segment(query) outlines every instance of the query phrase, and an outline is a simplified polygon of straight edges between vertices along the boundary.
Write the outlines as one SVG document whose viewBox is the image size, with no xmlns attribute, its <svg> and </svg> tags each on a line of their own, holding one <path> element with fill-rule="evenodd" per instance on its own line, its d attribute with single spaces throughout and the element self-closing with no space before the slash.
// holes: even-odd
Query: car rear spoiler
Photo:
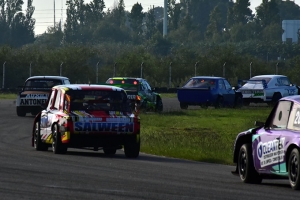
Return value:
<svg viewBox="0 0 300 200">
<path fill-rule="evenodd" d="M 241 86 L 245 84 L 246 83 L 257 82 L 261 82 L 261 84 L 262 84 L 264 89 L 268 88 L 266 80 L 262 80 L 264 79 L 260 80 L 238 80 L 238 85 Z"/>
</svg>

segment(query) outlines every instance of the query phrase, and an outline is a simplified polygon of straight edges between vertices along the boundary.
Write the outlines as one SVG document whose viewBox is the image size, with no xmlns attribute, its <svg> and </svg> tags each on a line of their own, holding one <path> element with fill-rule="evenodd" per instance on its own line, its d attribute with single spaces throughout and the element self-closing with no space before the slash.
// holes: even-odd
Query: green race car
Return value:
<svg viewBox="0 0 300 200">
<path fill-rule="evenodd" d="M 146 80 L 142 78 L 122 77 L 112 77 L 114 78 L 109 78 L 106 82 L 106 84 L 112 85 L 123 88 L 127 93 L 127 95 L 128 99 L 135 100 L 138 102 L 141 110 L 150 111 L 162 112 L 163 110 L 163 103 L 160 94 L 156 93 L 154 88 L 152 90 L 149 84 Z"/>
</svg>

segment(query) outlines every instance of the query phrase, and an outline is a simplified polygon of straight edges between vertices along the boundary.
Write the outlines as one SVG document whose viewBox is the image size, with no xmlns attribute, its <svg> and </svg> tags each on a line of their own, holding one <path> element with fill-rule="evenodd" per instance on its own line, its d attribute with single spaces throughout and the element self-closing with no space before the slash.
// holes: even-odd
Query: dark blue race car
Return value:
<svg viewBox="0 0 300 200">
<path fill-rule="evenodd" d="M 189 105 L 199 105 L 202 107 L 213 106 L 217 108 L 224 107 L 224 106 L 229 107 L 238 107 L 242 105 L 242 95 L 240 92 L 236 92 L 235 90 L 226 79 L 221 77 L 200 76 L 190 78 L 184 86 L 178 89 L 177 94 L 178 99 L 180 103 L 180 107 L 183 109 L 187 109 Z"/>
</svg>

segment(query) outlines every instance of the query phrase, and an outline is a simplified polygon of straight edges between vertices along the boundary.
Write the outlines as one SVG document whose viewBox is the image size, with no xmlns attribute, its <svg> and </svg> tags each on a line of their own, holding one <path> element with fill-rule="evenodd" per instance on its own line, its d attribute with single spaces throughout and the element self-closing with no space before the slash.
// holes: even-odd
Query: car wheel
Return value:
<svg viewBox="0 0 300 200">
<path fill-rule="evenodd" d="M 239 175 L 243 183 L 261 183 L 262 179 L 256 171 L 254 167 L 253 159 L 252 157 L 251 144 L 248 143 L 241 146 L 238 157 L 238 164 L 237 164 Z"/>
<path fill-rule="evenodd" d="M 224 106 L 224 101 L 223 97 L 218 97 L 216 103 L 215 104 L 215 108 L 223 108 Z"/>
<path fill-rule="evenodd" d="M 52 149 L 54 154 L 65 154 L 67 151 L 67 145 L 62 143 L 61 139 L 61 135 L 59 131 L 58 132 L 58 128 L 57 124 L 54 124 L 52 130 Z"/>
<path fill-rule="evenodd" d="M 163 110 L 163 103 L 161 99 L 158 99 L 156 103 L 156 111 L 158 112 L 162 112 Z"/>
<path fill-rule="evenodd" d="M 26 112 L 25 111 L 22 107 L 18 106 L 16 108 L 17 115 L 21 117 L 25 117 L 26 116 Z"/>
<path fill-rule="evenodd" d="M 277 92 L 277 93 L 274 94 L 272 98 L 272 101 L 269 103 L 267 104 L 271 106 L 275 106 L 275 104 L 282 98 L 281 94 Z"/>
<path fill-rule="evenodd" d="M 299 150 L 296 148 L 294 148 L 291 153 L 289 157 L 288 164 L 288 169 L 289 181 L 292 188 L 292 189 L 297 190 L 299 190 L 300 188 L 300 165 Z"/>
<path fill-rule="evenodd" d="M 138 140 L 138 142 L 136 137 L 132 137 L 131 139 L 124 144 L 124 152 L 126 157 L 131 158 L 137 158 L 139 156 L 140 148 L 140 140 Z"/>
<path fill-rule="evenodd" d="M 180 108 L 183 109 L 187 109 L 188 108 L 188 104 L 184 103 L 180 103 Z"/>
<path fill-rule="evenodd" d="M 243 105 L 243 101 L 242 97 L 238 95 L 239 96 L 236 96 L 234 107 L 237 108 L 241 108 Z"/>
<path fill-rule="evenodd" d="M 104 154 L 109 155 L 115 155 L 116 153 L 116 149 L 114 148 L 105 148 L 107 147 L 103 148 L 103 150 Z"/>
<path fill-rule="evenodd" d="M 48 146 L 44 143 L 41 141 L 40 130 L 40 126 L 39 122 L 36 122 L 35 125 L 34 140 L 34 148 L 38 151 L 44 151 L 48 150 Z"/>
</svg>

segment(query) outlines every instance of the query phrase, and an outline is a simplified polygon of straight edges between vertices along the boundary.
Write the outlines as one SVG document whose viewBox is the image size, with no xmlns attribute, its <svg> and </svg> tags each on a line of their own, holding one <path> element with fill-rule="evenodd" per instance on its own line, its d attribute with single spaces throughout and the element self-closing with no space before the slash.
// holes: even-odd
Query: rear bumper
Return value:
<svg viewBox="0 0 300 200">
<path fill-rule="evenodd" d="M 118 146 L 123 145 L 134 140 L 138 141 L 140 138 L 139 139 L 140 134 L 114 135 L 95 135 L 75 134 L 71 134 L 70 137 L 71 135 L 68 145 L 70 147 L 76 148 L 91 147 L 107 147 Z"/>
</svg>

